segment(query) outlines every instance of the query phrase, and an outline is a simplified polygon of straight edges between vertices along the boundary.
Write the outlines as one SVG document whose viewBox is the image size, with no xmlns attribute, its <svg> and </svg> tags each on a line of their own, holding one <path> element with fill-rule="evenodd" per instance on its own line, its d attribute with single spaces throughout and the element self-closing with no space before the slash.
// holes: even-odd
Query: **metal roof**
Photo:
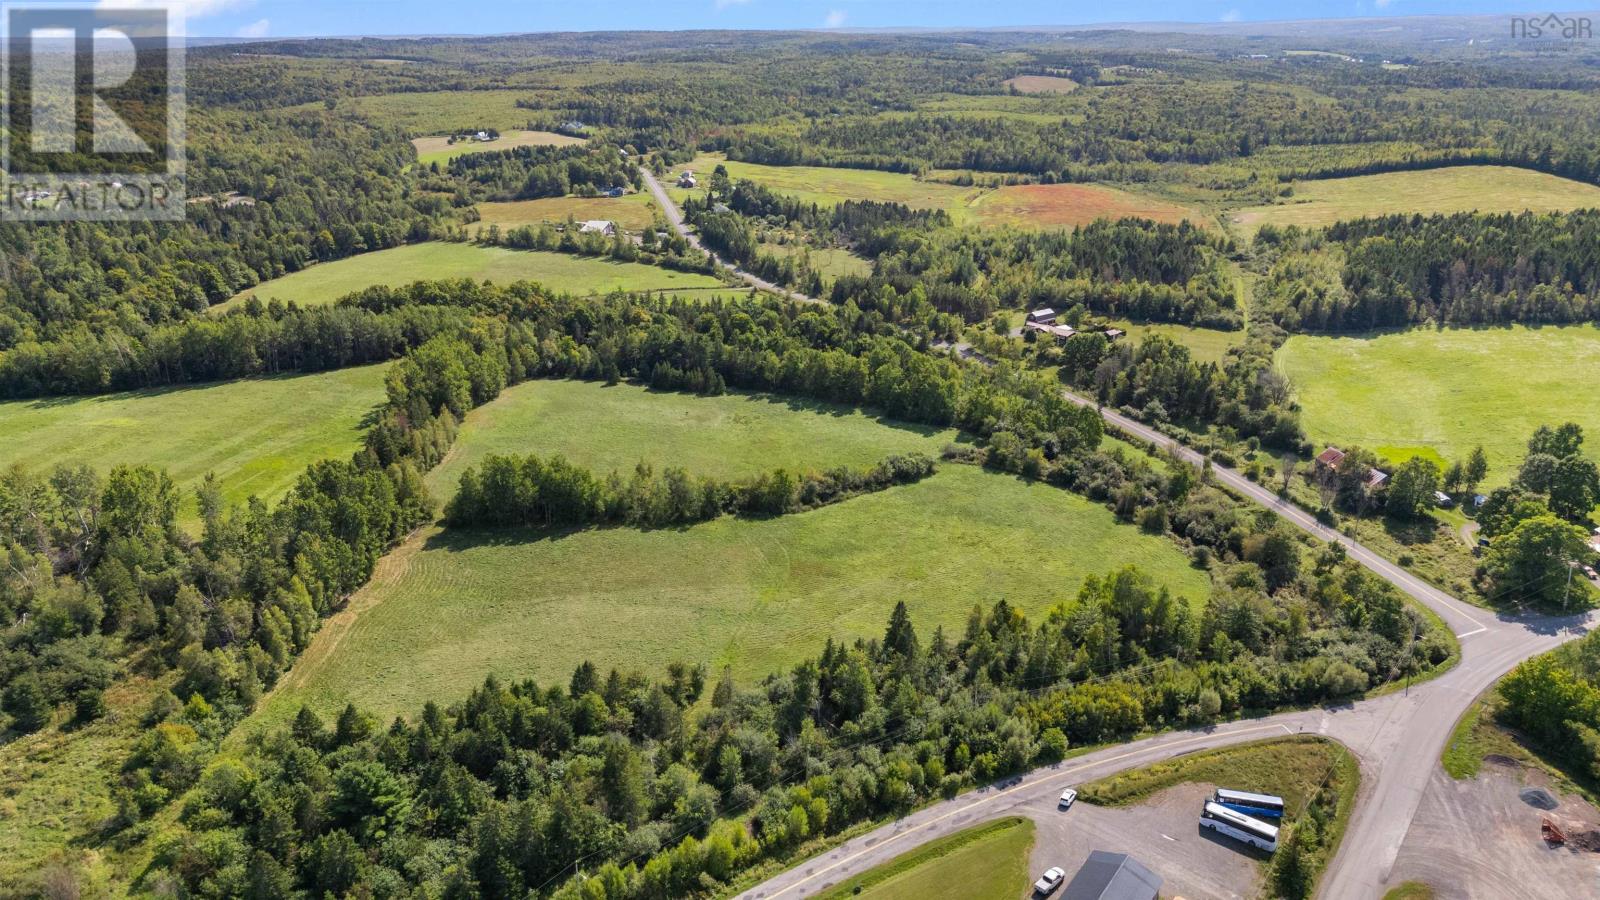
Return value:
<svg viewBox="0 0 1600 900">
<path fill-rule="evenodd" d="M 1163 880 L 1129 855 L 1100 850 L 1092 851 L 1087 861 L 1064 890 L 1061 900 L 1155 900 Z"/>
</svg>

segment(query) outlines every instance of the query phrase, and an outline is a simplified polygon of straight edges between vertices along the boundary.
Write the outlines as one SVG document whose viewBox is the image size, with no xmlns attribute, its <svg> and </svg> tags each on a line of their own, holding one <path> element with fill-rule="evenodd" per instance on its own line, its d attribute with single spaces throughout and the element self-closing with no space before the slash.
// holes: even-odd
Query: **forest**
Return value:
<svg viewBox="0 0 1600 900">
<path fill-rule="evenodd" d="M 228 504 L 213 477 L 194 496 L 156 466 L 20 465 L 0 473 L 0 756 L 57 737 L 67 748 L 110 720 L 128 724 L 126 743 L 93 750 L 115 811 L 52 825 L 63 872 L 115 858 L 115 889 L 184 897 L 712 898 L 738 890 L 858 828 L 1100 745 L 1292 707 L 1353 701 L 1448 668 L 1461 652 L 1448 628 L 1348 557 L 1223 489 L 1210 466 L 1110 438 L 1097 405 L 1130 415 L 1267 485 L 1261 461 L 1283 460 L 1282 496 L 1315 449 L 1276 355 L 1292 334 L 1432 326 L 1567 325 L 1600 321 L 1600 215 L 1591 209 L 1351 215 L 1323 228 L 1233 223 L 1235 208 L 1296 205 L 1306 180 L 1494 163 L 1600 185 L 1600 75 L 1587 48 L 1477 49 L 1352 37 L 1349 56 L 1294 55 L 1294 38 L 1100 33 L 1092 40 L 999 31 L 968 35 L 720 32 L 260 42 L 193 49 L 187 219 L 176 223 L 0 225 L 0 400 L 52 404 L 139 390 L 385 363 L 384 394 L 348 448 L 303 470 L 283 500 Z M 583 665 L 558 683 L 499 676 L 383 723 L 353 704 L 327 722 L 308 706 L 288 721 L 242 726 L 393 551 L 426 528 L 502 541 L 554 539 L 583 529 L 706 529 L 714 519 L 789 517 L 937 481 L 958 465 L 1044 493 L 1072 491 L 1172 549 L 1211 590 L 1183 599 L 1137 567 L 1102 569 L 1029 614 L 992 595 L 957 629 L 916 629 L 899 597 L 871 597 L 881 637 L 817 640 L 801 664 L 742 681 L 691 658 L 645 673 Z M 603 472 L 531 446 L 480 459 L 443 490 L 429 479 L 469 419 L 513 384 L 562 378 L 704 396 L 737 391 L 855 408 L 905 427 L 959 433 L 944 452 L 717 478 L 670 463 Z M 1484 547 L 1468 569 L 1479 596 L 1563 607 L 1600 498 L 1600 473 L 1581 426 L 1554 417 L 1474 516 Z M 728 291 L 562 295 L 535 283 L 429 278 L 359 290 L 328 306 L 234 297 L 266 281 L 357 254 L 439 239 L 717 274 Z M 1442 465 L 1423 455 L 1386 463 L 1376 443 L 1302 479 L 1325 522 L 1383 516 L 1382 529 L 1432 528 L 1438 490 L 1475 492 L 1487 479 L 1482 452 Z M 1600 665 L 1593 638 L 1521 666 L 1502 685 L 1505 721 L 1584 774 L 1600 779 Z M 974 216 L 1009 189 L 1076 183 L 1193 214 L 1178 224 L 1116 214 L 1057 228 Z M 726 171 L 738 163 L 847 168 L 896 200 L 796 195 Z M 422 165 L 411 139 L 523 128 L 585 134 L 586 144 L 470 152 Z M 644 170 L 663 175 L 709 154 L 722 163 L 680 201 L 702 253 L 642 193 Z M 491 209 L 630 201 L 641 225 L 612 235 L 580 233 L 574 211 L 494 219 Z M 1046 307 L 1079 331 L 1058 341 L 1017 330 L 1022 311 Z M 803 303 L 750 291 L 718 259 L 809 296 Z M 1026 94 L 1007 80 L 1045 72 L 1065 83 L 1060 94 Z M 154 699 L 121 709 L 118 689 L 134 683 Z M 0 884 L 0 898 L 39 890 Z"/>
</svg>

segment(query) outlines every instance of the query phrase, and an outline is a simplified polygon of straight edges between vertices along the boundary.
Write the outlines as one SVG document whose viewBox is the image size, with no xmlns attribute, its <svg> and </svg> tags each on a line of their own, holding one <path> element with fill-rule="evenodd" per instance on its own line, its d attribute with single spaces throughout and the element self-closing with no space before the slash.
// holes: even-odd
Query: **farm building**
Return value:
<svg viewBox="0 0 1600 900">
<path fill-rule="evenodd" d="M 1435 504 L 1442 508 L 1447 508 L 1453 505 L 1454 502 L 1452 497 L 1446 493 L 1441 491 L 1436 491 L 1433 496 Z"/>
<path fill-rule="evenodd" d="M 1064 341 L 1072 336 L 1076 331 L 1070 326 L 1029 321 L 1024 327 L 1028 330 L 1053 337 L 1059 341 Z"/>
<path fill-rule="evenodd" d="M 1120 339 L 1125 336 L 1124 330 L 1115 328 L 1105 328 L 1103 333 L 1108 341 L 1115 341 Z"/>
<path fill-rule="evenodd" d="M 697 183 L 696 179 L 692 172 L 686 172 L 680 175 L 677 181 L 677 186 L 684 189 L 691 189 L 696 187 Z"/>
<path fill-rule="evenodd" d="M 1315 465 L 1320 472 L 1333 473 L 1346 457 L 1345 453 L 1337 448 L 1330 446 L 1315 458 Z M 1369 472 L 1366 482 L 1367 488 L 1375 488 L 1387 481 L 1389 474 L 1373 467 Z"/>
<path fill-rule="evenodd" d="M 1062 893 L 1062 900 L 1155 900 L 1163 882 L 1162 878 L 1128 855 L 1095 849 Z"/>
<path fill-rule="evenodd" d="M 621 187 L 612 187 L 602 191 L 602 196 L 610 198 L 617 198 L 624 195 L 624 189 Z"/>
<path fill-rule="evenodd" d="M 1040 308 L 1029 312 L 1026 317 L 1025 322 L 1028 324 L 1053 324 L 1056 318 L 1057 314 L 1052 308 Z"/>
<path fill-rule="evenodd" d="M 617 229 L 614 222 L 607 220 L 590 220 L 580 223 L 579 234 L 601 234 L 608 237 L 615 236 Z"/>
</svg>

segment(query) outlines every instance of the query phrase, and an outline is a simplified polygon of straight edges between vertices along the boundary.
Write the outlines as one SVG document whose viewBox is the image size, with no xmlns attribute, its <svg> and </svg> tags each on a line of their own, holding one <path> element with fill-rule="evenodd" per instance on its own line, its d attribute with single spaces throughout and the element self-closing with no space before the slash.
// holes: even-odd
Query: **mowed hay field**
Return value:
<svg viewBox="0 0 1600 900">
<path fill-rule="evenodd" d="M 460 243 L 430 242 L 383 250 L 318 264 L 249 289 L 213 309 L 219 312 L 241 305 L 250 294 L 266 302 L 274 297 L 304 305 L 328 305 L 348 294 L 373 285 L 401 286 L 420 280 L 463 278 L 508 283 L 519 280 L 533 280 L 554 291 L 588 295 L 624 291 L 722 287 L 713 276 L 669 270 L 656 266 L 550 252 L 513 250 Z"/>
<path fill-rule="evenodd" d="M 1085 576 L 1133 562 L 1196 602 L 1208 593 L 1207 580 L 1172 543 L 1117 523 L 1109 511 L 1065 491 L 962 465 L 946 464 L 932 478 L 801 514 L 765 519 L 723 518 L 684 529 L 606 528 L 554 535 L 530 530 L 435 532 L 414 539 L 386 560 L 372 582 L 326 625 L 260 716 L 277 721 L 305 702 L 332 711 L 351 699 L 381 715 L 414 714 L 425 699 L 459 696 L 488 675 L 564 682 L 579 662 L 657 673 L 675 659 L 731 667 L 746 684 L 818 652 L 826 639 L 879 635 L 896 600 L 906 600 L 920 629 L 960 629 L 972 605 L 1005 598 L 1033 614 L 1075 594 Z M 459 455 L 470 459 L 497 444 L 538 452 L 562 451 L 595 468 L 628 467 L 643 455 L 659 469 L 672 464 L 713 474 L 738 475 L 781 465 L 818 467 L 878 460 L 887 451 L 931 450 L 952 437 L 753 397 L 698 398 L 548 381 L 494 403 L 464 427 Z M 582 411 L 606 389 L 617 393 L 585 421 Z M 457 478 L 462 463 L 452 458 L 435 481 Z M 526 439 L 490 438 L 501 427 Z M 529 409 L 495 410 L 505 399 Z M 537 397 L 544 388 L 566 396 Z"/>
<path fill-rule="evenodd" d="M 1172 224 L 1187 220 L 1196 225 L 1208 225 L 1208 217 L 1197 210 L 1156 198 L 1102 185 L 1084 184 L 1050 184 L 1046 185 L 1009 185 L 987 193 L 975 201 L 971 211 L 977 223 L 985 225 L 1010 225 L 1023 228 L 1076 227 L 1099 219 L 1142 218 Z"/>
<path fill-rule="evenodd" d="M 1484 446 L 1490 462 L 1489 487 L 1507 483 L 1524 454 L 1528 437 L 1538 425 L 1577 421 L 1590 436 L 1585 449 L 1600 459 L 1600 391 L 1596 391 L 1596 376 L 1600 371 L 1600 329 L 1589 326 L 1565 327 L 1439 330 L 1424 329 L 1362 337 L 1293 336 L 1279 351 L 1278 364 L 1291 380 L 1309 434 L 1318 444 L 1361 445 L 1394 460 L 1434 451 L 1446 460 L 1464 459 L 1478 443 Z"/>
<path fill-rule="evenodd" d="M 685 167 L 694 171 L 701 185 L 693 190 L 678 189 L 670 178 L 665 184 L 677 203 L 703 192 L 716 165 L 725 165 L 732 180 L 750 179 L 787 196 L 829 207 L 851 199 L 902 203 L 915 209 L 943 209 L 955 225 L 1008 226 L 1023 228 L 1058 228 L 1086 224 L 1100 218 L 1144 217 L 1166 222 L 1190 221 L 1203 225 L 1208 217 L 1198 211 L 1157 198 L 1102 185 L 1068 184 L 1044 185 L 1014 185 L 997 188 L 972 187 L 919 179 L 907 174 L 858 169 L 800 166 L 771 166 L 725 160 L 710 154 L 672 171 L 673 177 Z"/>
<path fill-rule="evenodd" d="M 1037 75 L 1024 75 L 1005 80 L 1004 84 L 1023 93 L 1041 93 L 1058 94 L 1069 93 L 1078 89 L 1082 85 L 1071 79 L 1057 76 Z"/>
<path fill-rule="evenodd" d="M 725 165 L 732 180 L 749 179 L 778 192 L 803 201 L 827 207 L 852 199 L 902 203 L 915 209 L 943 209 L 958 217 L 970 201 L 981 193 L 983 189 L 915 179 L 912 175 L 873 170 L 808 166 L 773 166 L 726 160 L 718 155 L 705 155 L 686 165 L 672 168 L 662 182 L 675 201 L 681 204 L 686 197 L 703 195 L 716 165 Z M 686 168 L 697 175 L 699 187 L 687 190 L 676 187 L 676 176 Z"/>
<path fill-rule="evenodd" d="M 546 222 L 564 224 L 569 218 L 575 221 L 596 220 L 610 220 L 626 231 L 637 232 L 651 227 L 655 219 L 655 207 L 648 192 L 635 192 L 618 198 L 574 196 L 503 202 L 483 202 L 475 205 L 481 217 L 479 223 L 468 226 L 469 232 L 496 224 L 503 230 Z"/>
<path fill-rule="evenodd" d="M 923 900 L 930 897 L 945 897 L 963 900 L 1011 900 L 1033 879 L 1026 866 L 1035 837 L 1034 821 L 1021 817 L 1010 817 L 978 825 L 925 844 L 863 874 L 835 885 L 817 896 L 819 900 L 844 900 L 851 897 L 867 900 Z"/>
<path fill-rule="evenodd" d="M 1295 182 L 1293 196 L 1277 204 L 1247 208 L 1232 213 L 1232 221 L 1251 234 L 1264 225 L 1320 227 L 1340 221 L 1387 214 L 1481 212 L 1557 211 L 1600 206 L 1600 187 L 1525 169 L 1500 166 L 1458 166 L 1437 169 Z"/>
<path fill-rule="evenodd" d="M 874 418 L 854 408 L 768 395 L 733 393 L 717 397 L 651 391 L 637 385 L 576 381 L 536 380 L 510 387 L 495 401 L 468 413 L 449 458 L 428 475 L 431 487 L 439 496 L 451 496 L 462 471 L 491 454 L 528 453 L 559 454 L 604 474 L 615 469 L 630 473 L 641 460 L 660 468 L 676 465 L 695 475 L 737 478 L 780 467 L 796 471 L 844 465 L 866 467 L 894 454 L 919 451 L 936 457 L 947 444 L 962 439 L 958 432 Z"/>
<path fill-rule="evenodd" d="M 547 131 L 512 131 L 501 133 L 500 137 L 492 141 L 458 140 L 452 144 L 447 136 L 432 136 L 415 138 L 411 142 L 416 149 L 420 166 L 435 162 L 444 163 L 456 157 L 475 153 L 492 152 L 526 146 L 567 146 L 584 143 L 586 139 Z"/>
<path fill-rule="evenodd" d="M 368 419 L 385 400 L 383 364 L 315 374 L 255 379 L 104 395 L 0 403 L 0 467 L 19 463 L 31 471 L 44 472 L 61 463 L 86 463 L 102 473 L 119 464 L 147 464 L 167 470 L 182 489 L 194 489 L 209 471 L 218 475 L 227 500 L 239 503 L 253 494 L 271 502 L 282 496 L 311 461 L 348 456 L 361 446 Z M 196 513 L 192 495 L 183 506 L 185 519 Z"/>
</svg>

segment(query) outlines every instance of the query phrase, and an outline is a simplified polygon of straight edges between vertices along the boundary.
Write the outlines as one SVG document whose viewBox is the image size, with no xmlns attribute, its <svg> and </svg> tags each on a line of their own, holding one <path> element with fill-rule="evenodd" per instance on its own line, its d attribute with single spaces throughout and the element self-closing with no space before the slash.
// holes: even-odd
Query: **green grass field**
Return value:
<svg viewBox="0 0 1600 900">
<path fill-rule="evenodd" d="M 1173 543 L 1116 522 L 1109 511 L 1071 493 L 962 465 L 947 464 L 931 479 L 805 513 L 762 520 L 726 518 L 685 528 L 650 530 L 612 528 L 551 535 L 524 531 L 431 533 L 392 554 L 347 610 L 329 621 L 262 715 L 273 721 L 306 702 L 331 710 L 351 699 L 382 715 L 412 714 L 425 699 L 461 695 L 492 671 L 509 678 L 565 679 L 580 661 L 656 673 L 675 659 L 731 666 L 746 683 L 816 653 L 828 637 L 849 638 L 879 634 L 895 601 L 905 599 L 919 627 L 960 628 L 973 604 L 1004 598 L 1033 614 L 1075 594 L 1085 576 L 1133 562 L 1196 602 L 1209 592 L 1206 578 Z M 857 414 L 740 396 L 702 398 L 564 382 L 524 385 L 468 418 L 455 457 L 431 477 L 445 491 L 463 465 L 491 450 L 560 451 L 595 468 L 629 467 L 640 458 L 710 474 L 739 475 L 780 465 L 817 467 L 876 460 L 890 452 L 936 449 L 952 436 L 883 425 Z"/>
<path fill-rule="evenodd" d="M 501 230 L 546 222 L 561 224 L 570 219 L 577 221 L 604 219 L 613 221 L 625 231 L 638 232 L 650 227 L 655 222 L 655 207 L 648 192 L 635 192 L 616 198 L 571 196 L 507 202 L 485 202 L 477 204 L 481 223 L 467 226 L 470 233 L 480 226 L 499 225 Z"/>
<path fill-rule="evenodd" d="M 1525 169 L 1499 166 L 1459 166 L 1436 169 L 1295 182 L 1293 196 L 1273 205 L 1236 210 L 1230 218 L 1249 234 L 1266 224 L 1320 227 L 1344 220 L 1395 213 L 1449 213 L 1467 211 L 1499 212 L 1528 210 L 1543 212 L 1600 206 L 1600 187 Z"/>
<path fill-rule="evenodd" d="M 1099 805 L 1120 806 L 1137 804 L 1166 789 L 1182 783 L 1201 783 L 1283 797 L 1290 817 L 1299 815 L 1305 808 L 1313 791 L 1323 782 L 1331 766 L 1350 755 L 1334 743 L 1310 736 L 1261 741 L 1196 753 L 1085 784 L 1079 788 L 1083 800 Z"/>
<path fill-rule="evenodd" d="M 818 900 L 842 900 L 859 897 L 865 900 L 923 900 L 934 896 L 954 900 L 1012 900 L 1029 884 L 1028 857 L 1034 842 L 1035 823 L 1024 817 L 1010 817 L 978 825 L 925 844 L 863 874 L 847 880 L 817 895 Z"/>
<path fill-rule="evenodd" d="M 444 163 L 456 157 L 474 153 L 491 152 L 525 146 L 567 146 L 585 143 L 585 139 L 547 131 L 514 130 L 502 132 L 500 137 L 492 141 L 460 140 L 452 144 L 446 136 L 434 136 L 414 138 L 411 142 L 417 151 L 419 165 L 427 165 L 435 162 Z"/>
<path fill-rule="evenodd" d="M 663 182 L 673 199 L 680 204 L 687 197 L 703 193 L 716 166 L 725 165 L 732 180 L 750 179 L 783 194 L 824 206 L 836 205 L 848 199 L 903 203 L 915 209 L 945 209 L 955 218 L 963 217 L 968 203 L 982 193 L 983 189 L 919 180 L 911 175 L 863 169 L 799 166 L 773 166 L 725 160 L 720 155 L 705 155 L 684 166 L 675 167 Z M 684 169 L 695 171 L 701 185 L 696 189 L 686 190 L 676 187 L 676 174 Z"/>
<path fill-rule="evenodd" d="M 517 100 L 527 100 L 530 91 L 515 89 L 475 91 L 404 92 L 354 97 L 339 97 L 336 109 L 354 111 L 380 122 L 398 126 L 413 134 L 424 135 L 446 133 L 459 129 L 493 128 L 502 132 L 525 128 L 531 119 L 539 117 L 539 112 L 517 107 Z M 324 104 L 321 100 L 301 105 L 307 109 L 320 109 Z"/>
<path fill-rule="evenodd" d="M 956 185 L 939 181 L 921 180 L 911 175 L 862 169 L 798 166 L 772 166 L 725 160 L 719 155 L 706 155 L 672 171 L 672 176 L 686 167 L 696 173 L 701 185 L 693 190 L 678 189 L 672 177 L 663 182 L 676 202 L 703 193 L 717 164 L 725 165 L 732 180 L 750 179 L 783 194 L 823 206 L 833 206 L 849 199 L 903 203 L 915 209 L 942 209 L 950 215 L 953 224 L 1037 228 L 1071 227 L 1103 218 L 1144 217 L 1173 223 L 1186 218 L 1200 225 L 1209 219 L 1201 212 L 1163 200 L 1105 185 L 1014 185 L 996 189 Z"/>
<path fill-rule="evenodd" d="M 1577 421 L 1591 435 L 1585 449 L 1600 458 L 1600 395 L 1594 388 L 1594 374 L 1600 371 L 1600 328 L 1564 327 L 1438 330 L 1426 329 L 1359 337 L 1293 336 L 1280 350 L 1277 363 L 1290 378 L 1302 407 L 1304 425 L 1314 442 L 1365 446 L 1394 461 L 1420 454 L 1448 460 L 1464 459 L 1476 445 L 1483 444 L 1490 460 L 1489 487 L 1507 483 L 1524 454 L 1528 437 L 1538 425 Z"/>
<path fill-rule="evenodd" d="M 512 250 L 461 243 L 429 242 L 362 254 L 337 261 L 321 263 L 251 288 L 212 309 L 219 312 L 238 306 L 252 293 L 265 302 L 275 297 L 305 305 L 327 305 L 349 293 L 377 284 L 396 286 L 427 279 L 469 278 L 509 283 L 518 280 L 534 280 L 554 291 L 581 294 L 602 294 L 617 290 L 643 290 L 720 287 L 721 283 L 712 276 L 675 271 L 639 263 L 629 263 L 551 252 Z"/>
<path fill-rule="evenodd" d="M 185 490 L 197 486 L 208 471 L 217 473 L 228 501 L 241 502 L 253 494 L 271 502 L 281 496 L 311 461 L 348 455 L 360 447 L 367 419 L 385 401 L 383 364 L 309 375 L 286 376 L 97 396 L 0 403 L 0 467 L 18 463 L 39 472 L 61 463 L 87 463 L 103 473 L 117 464 L 147 464 L 166 469 Z M 192 496 L 184 506 L 186 520 L 195 514 Z"/>
<path fill-rule="evenodd" d="M 937 456 L 945 445 L 959 439 L 958 432 L 877 419 L 853 408 L 779 397 L 735 393 L 717 397 L 654 391 L 628 384 L 608 386 L 598 382 L 537 380 L 510 387 L 494 402 L 468 413 L 450 457 L 429 475 L 430 483 L 441 496 L 451 495 L 462 471 L 490 454 L 525 453 L 560 454 L 600 472 L 629 471 L 642 459 L 660 468 L 675 464 L 694 474 L 736 478 L 779 467 L 801 470 L 843 465 L 868 466 L 892 454 L 918 451 Z"/>
<path fill-rule="evenodd" d="M 1127 320 L 1113 320 L 1113 325 L 1126 331 L 1128 340 L 1141 341 L 1147 336 L 1159 334 L 1170 338 L 1188 348 L 1193 358 L 1201 362 L 1222 362 L 1226 357 L 1228 350 L 1243 343 L 1246 335 L 1245 330 L 1227 331 L 1166 323 L 1134 323 Z"/>
</svg>

